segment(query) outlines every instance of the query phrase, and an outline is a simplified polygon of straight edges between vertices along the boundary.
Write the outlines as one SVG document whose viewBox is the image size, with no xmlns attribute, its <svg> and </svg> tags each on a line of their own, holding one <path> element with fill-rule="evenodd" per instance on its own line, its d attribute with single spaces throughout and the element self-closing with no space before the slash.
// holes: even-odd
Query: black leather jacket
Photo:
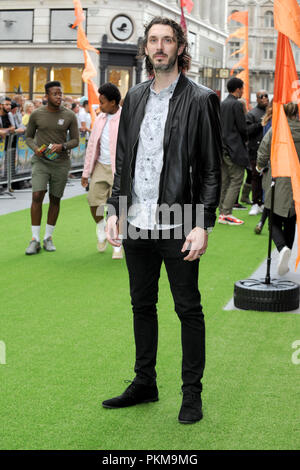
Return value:
<svg viewBox="0 0 300 470">
<path fill-rule="evenodd" d="M 261 121 L 265 113 L 266 109 L 257 105 L 257 106 L 247 113 L 246 118 L 248 134 L 249 139 L 248 146 L 249 152 L 251 159 L 256 159 L 256 154 L 263 137 L 263 129 Z"/>
<path fill-rule="evenodd" d="M 190 80 L 185 75 L 181 74 L 173 95 L 170 101 L 164 136 L 164 159 L 160 179 L 158 205 L 165 203 L 170 207 L 174 204 L 192 204 L 194 208 L 196 204 L 204 204 L 204 227 L 212 227 L 215 222 L 215 212 L 219 202 L 220 189 L 222 144 L 219 114 L 219 99 L 213 91 Z M 107 202 L 114 206 L 117 215 L 119 215 L 119 196 L 127 196 L 127 206 L 131 206 L 132 185 L 134 176 L 136 155 L 139 138 L 140 127 L 144 116 L 146 103 L 149 96 L 151 81 L 147 81 L 130 89 L 125 98 L 120 120 L 116 156 L 116 169 L 112 191 L 112 195 Z"/>
</svg>

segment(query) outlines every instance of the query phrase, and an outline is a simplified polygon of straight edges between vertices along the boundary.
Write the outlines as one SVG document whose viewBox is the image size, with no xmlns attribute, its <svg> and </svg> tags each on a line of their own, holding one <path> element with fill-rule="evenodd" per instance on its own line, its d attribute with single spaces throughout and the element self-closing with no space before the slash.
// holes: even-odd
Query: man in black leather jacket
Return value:
<svg viewBox="0 0 300 470">
<path fill-rule="evenodd" d="M 268 94 L 265 90 L 257 91 L 257 106 L 247 113 L 246 118 L 248 134 L 249 139 L 248 144 L 249 157 L 251 166 L 252 174 L 251 185 L 252 183 L 252 196 L 253 204 L 249 212 L 249 215 L 257 215 L 263 211 L 262 202 L 262 176 L 257 172 L 256 168 L 257 152 L 263 136 L 262 117 L 264 116 L 267 107 L 269 103 Z"/>
<path fill-rule="evenodd" d="M 207 247 L 208 231 L 214 226 L 220 191 L 220 172 L 222 147 L 219 117 L 219 99 L 213 91 L 191 81 L 184 74 L 190 63 L 186 40 L 181 27 L 173 20 L 157 17 L 146 27 L 142 53 L 146 58 L 146 69 L 153 79 L 135 86 L 127 93 L 121 115 L 116 156 L 116 170 L 111 198 L 107 202 L 117 211 L 107 219 L 107 240 L 114 246 L 120 246 L 119 230 L 122 214 L 119 207 L 121 196 L 127 198 L 128 211 L 128 235 L 123 241 L 130 281 L 130 289 L 134 318 L 134 329 L 136 350 L 135 379 L 122 395 L 102 402 L 104 408 L 120 408 L 158 400 L 155 368 L 158 337 L 157 313 L 156 308 L 160 270 L 164 260 L 177 313 L 181 322 L 182 340 L 182 382 L 183 400 L 178 419 L 182 423 L 194 423 L 202 418 L 201 383 L 205 360 L 205 327 L 198 286 L 198 270 L 200 256 L 204 254 Z M 184 210 L 184 216 L 174 218 L 166 224 L 159 216 L 159 209 L 162 205 Z M 185 215 L 191 215 L 190 229 L 186 234 Z M 181 229 L 181 237 L 174 235 L 177 229 Z M 203 209 L 204 216 L 199 218 L 199 208 Z M 130 211 L 134 204 L 136 211 Z"/>
</svg>

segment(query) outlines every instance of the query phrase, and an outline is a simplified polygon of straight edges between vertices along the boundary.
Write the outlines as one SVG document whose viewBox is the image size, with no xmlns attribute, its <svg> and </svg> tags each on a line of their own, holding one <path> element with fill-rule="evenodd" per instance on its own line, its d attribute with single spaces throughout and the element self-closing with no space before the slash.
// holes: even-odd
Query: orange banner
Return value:
<svg viewBox="0 0 300 470">
<path fill-rule="evenodd" d="M 300 47 L 300 9 L 297 0 L 274 0 L 274 24 L 276 29 L 280 32 L 285 35 Z"/>
<path fill-rule="evenodd" d="M 239 28 L 228 36 L 226 43 L 233 38 L 237 38 L 244 39 L 244 43 L 241 48 L 233 52 L 230 56 L 234 56 L 238 54 L 243 54 L 243 56 L 232 68 L 229 75 L 233 75 L 235 69 L 240 68 L 245 69 L 235 76 L 241 79 L 244 83 L 244 88 L 243 97 L 246 101 L 246 106 L 248 111 L 249 105 L 249 66 L 248 43 L 248 11 L 237 11 L 232 14 L 228 17 L 228 21 L 233 20 L 241 23 L 245 25 L 245 26 Z"/>
<path fill-rule="evenodd" d="M 233 13 L 228 17 L 227 21 L 233 20 L 241 23 L 248 26 L 248 11 L 237 11 Z"/>
<path fill-rule="evenodd" d="M 84 53 L 85 67 L 82 74 L 82 80 L 87 83 L 88 95 L 89 108 L 91 116 L 92 125 L 93 125 L 96 115 L 92 105 L 95 104 L 99 104 L 99 97 L 98 92 L 96 86 L 92 80 L 97 74 L 96 69 L 87 51 L 90 50 L 95 52 L 99 55 L 99 51 L 90 44 L 82 26 L 82 23 L 85 19 L 83 10 L 81 4 L 80 0 L 74 0 L 74 5 L 75 15 L 76 19 L 72 27 L 77 26 L 77 47 L 83 50 Z"/>
<path fill-rule="evenodd" d="M 272 177 L 279 177 L 290 176 L 292 185 L 297 220 L 298 238 L 298 251 L 295 270 L 296 270 L 300 260 L 300 164 L 299 159 L 284 110 L 283 104 L 293 101 L 297 101 L 300 89 L 295 63 L 289 38 L 293 40 L 296 44 L 300 44 L 300 8 L 295 0 L 291 0 L 274 0 L 274 17 L 275 27 L 279 30 L 278 37 L 276 59 L 272 122 L 272 126 L 273 132 L 272 136 L 271 159 Z"/>
<path fill-rule="evenodd" d="M 194 6 L 194 2 L 191 0 L 181 0 L 181 8 L 186 8 L 189 14 L 190 14 Z"/>
<path fill-rule="evenodd" d="M 230 55 L 231 57 L 238 54 L 247 54 L 247 50 L 246 43 L 244 43 L 244 45 L 239 49 L 235 51 Z"/>
<path fill-rule="evenodd" d="M 74 24 L 73 23 L 72 28 L 74 28 L 83 22 L 85 19 L 84 13 L 81 5 L 80 0 L 73 0 L 74 4 L 75 17 L 76 17 Z"/>
<path fill-rule="evenodd" d="M 229 35 L 225 43 L 226 43 L 232 38 L 240 38 L 246 40 L 247 38 L 247 27 L 245 26 L 243 27 L 242 27 L 237 30 Z"/>
<path fill-rule="evenodd" d="M 86 49 L 96 52 L 98 55 L 99 53 L 99 51 L 90 44 L 85 33 L 81 24 L 78 25 L 77 36 L 77 47 L 83 50 L 87 50 Z"/>
<path fill-rule="evenodd" d="M 84 50 L 85 63 L 85 67 L 82 74 L 82 78 L 85 83 L 87 83 L 89 108 L 91 116 L 92 126 L 96 116 L 94 109 L 92 105 L 95 104 L 99 104 L 99 95 L 95 83 L 91 79 L 97 75 L 95 67 L 93 63 L 87 50 Z"/>
</svg>

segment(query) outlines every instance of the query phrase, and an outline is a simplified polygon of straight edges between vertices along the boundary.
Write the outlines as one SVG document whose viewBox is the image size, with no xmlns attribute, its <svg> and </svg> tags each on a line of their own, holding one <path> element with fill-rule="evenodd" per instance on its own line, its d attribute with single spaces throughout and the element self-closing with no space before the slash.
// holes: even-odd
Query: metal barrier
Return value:
<svg viewBox="0 0 300 470">
<path fill-rule="evenodd" d="M 0 139 L 0 186 L 7 186 L 7 191 L 4 193 L 12 197 L 14 196 L 11 193 L 11 185 L 15 182 L 30 180 L 32 171 L 31 162 L 34 152 L 27 146 L 24 134 L 18 134 L 14 133 Z M 70 173 L 75 173 L 83 170 L 87 142 L 85 133 L 81 133 L 78 147 L 71 150 L 71 166 Z"/>
</svg>

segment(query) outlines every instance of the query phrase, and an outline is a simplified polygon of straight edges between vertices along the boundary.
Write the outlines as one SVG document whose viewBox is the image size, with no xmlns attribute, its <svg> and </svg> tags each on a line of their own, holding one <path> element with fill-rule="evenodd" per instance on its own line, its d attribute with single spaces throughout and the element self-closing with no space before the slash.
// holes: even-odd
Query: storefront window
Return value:
<svg viewBox="0 0 300 470">
<path fill-rule="evenodd" d="M 81 96 L 83 87 L 82 76 L 83 69 L 75 67 L 52 67 L 50 74 L 50 80 L 56 80 L 60 81 L 62 85 L 63 93 L 74 96 L 79 95 Z"/>
<path fill-rule="evenodd" d="M 40 66 L 34 63 L 34 65 L 22 66 L 0 66 L 0 95 L 7 94 L 9 97 L 15 95 L 16 93 L 23 94 L 26 99 L 43 98 L 45 93 L 45 84 L 50 80 L 58 80 L 61 82 L 64 94 L 70 95 L 74 97 L 83 96 L 82 67 L 52 67 L 49 65 Z"/>
<path fill-rule="evenodd" d="M 44 86 L 45 84 L 48 80 L 48 69 L 44 67 L 36 67 L 34 68 L 33 79 L 33 94 L 40 94 L 44 95 L 45 91 Z"/>
<path fill-rule="evenodd" d="M 118 87 L 122 97 L 123 99 L 131 85 L 131 70 L 129 69 L 113 68 L 109 68 L 108 71 L 108 81 L 112 83 Z"/>
<path fill-rule="evenodd" d="M 29 94 L 30 90 L 30 66 L 5 66 L 0 68 L 0 92 L 1 94 L 5 93 L 9 95 L 17 93 L 23 93 L 25 96 Z"/>
</svg>

